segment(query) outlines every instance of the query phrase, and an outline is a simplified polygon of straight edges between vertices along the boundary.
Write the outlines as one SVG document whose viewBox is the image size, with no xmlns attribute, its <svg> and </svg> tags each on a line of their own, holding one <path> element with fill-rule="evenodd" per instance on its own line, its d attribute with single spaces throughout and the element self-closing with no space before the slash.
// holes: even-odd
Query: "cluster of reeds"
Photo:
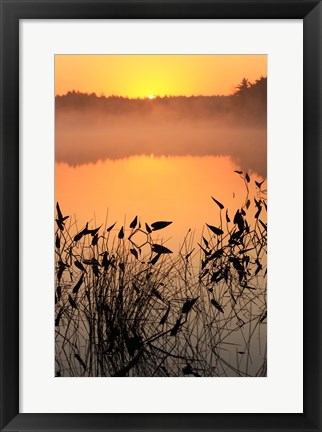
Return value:
<svg viewBox="0 0 322 432">
<path fill-rule="evenodd" d="M 261 183 L 256 182 L 257 194 L 251 201 L 248 194 L 249 175 L 238 171 L 246 186 L 246 199 L 242 207 L 232 216 L 219 200 L 213 199 L 220 215 L 220 225 L 206 224 L 200 244 L 193 246 L 191 231 L 184 239 L 178 253 L 172 253 L 159 238 L 159 233 L 173 222 L 157 221 L 149 225 L 135 217 L 129 226 L 89 227 L 89 223 L 77 232 L 69 217 L 63 215 L 58 203 L 57 210 L 55 242 L 56 258 L 55 313 L 56 345 L 56 376 L 134 376 L 138 377 L 219 376 L 266 376 L 266 254 L 267 250 L 266 195 Z"/>
</svg>

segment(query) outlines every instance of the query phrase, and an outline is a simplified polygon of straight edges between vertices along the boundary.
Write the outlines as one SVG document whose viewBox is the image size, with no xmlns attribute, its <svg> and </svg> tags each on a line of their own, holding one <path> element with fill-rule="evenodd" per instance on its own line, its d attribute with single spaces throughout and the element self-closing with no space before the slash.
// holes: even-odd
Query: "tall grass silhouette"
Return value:
<svg viewBox="0 0 322 432">
<path fill-rule="evenodd" d="M 257 195 L 250 198 L 248 185 L 251 181 L 248 173 L 237 171 L 245 185 L 246 194 L 244 204 L 232 216 L 223 203 L 211 197 L 220 217 L 219 226 L 206 220 L 201 241 L 195 245 L 192 232 L 188 232 L 176 254 L 160 240 L 160 233 L 165 232 L 172 221 L 156 221 L 150 224 L 136 216 L 127 227 L 116 222 L 108 226 L 91 227 L 89 223 L 80 230 L 76 230 L 76 223 L 63 213 L 57 202 L 55 243 L 56 259 L 55 303 L 56 376 L 103 377 L 175 377 L 266 376 L 267 262 L 267 250 L 266 193 L 263 189 L 263 183 L 256 182 Z"/>
</svg>

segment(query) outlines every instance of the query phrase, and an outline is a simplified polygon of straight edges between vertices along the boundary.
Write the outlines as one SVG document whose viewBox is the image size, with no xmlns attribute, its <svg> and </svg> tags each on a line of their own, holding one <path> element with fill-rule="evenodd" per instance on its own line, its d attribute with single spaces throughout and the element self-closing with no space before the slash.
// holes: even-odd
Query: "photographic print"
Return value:
<svg viewBox="0 0 322 432">
<path fill-rule="evenodd" d="M 55 251 L 55 377 L 267 377 L 267 55 L 55 55 L 55 231 L 52 238 Z"/>
</svg>

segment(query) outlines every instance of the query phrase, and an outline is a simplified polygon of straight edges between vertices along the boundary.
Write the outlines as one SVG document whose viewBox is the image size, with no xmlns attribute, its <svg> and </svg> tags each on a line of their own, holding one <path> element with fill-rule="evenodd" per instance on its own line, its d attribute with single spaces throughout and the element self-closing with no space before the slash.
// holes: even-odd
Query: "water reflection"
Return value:
<svg viewBox="0 0 322 432">
<path fill-rule="evenodd" d="M 189 229 L 195 232 L 195 240 L 199 241 L 204 223 L 215 225 L 219 223 L 217 209 L 211 197 L 215 197 L 226 207 L 232 216 L 245 201 L 246 191 L 244 182 L 235 171 L 241 169 L 228 156 L 178 157 L 157 157 L 152 154 L 148 157 L 140 156 L 117 160 L 109 160 L 74 167 L 63 163 L 56 163 L 56 199 L 66 214 L 77 215 L 77 228 L 82 228 L 89 220 L 90 226 L 107 225 L 117 222 L 115 229 L 130 223 L 137 214 L 142 222 L 152 223 L 159 220 L 172 221 L 172 225 L 165 230 L 167 244 L 176 249 Z M 263 180 L 258 174 L 249 172 L 251 179 L 250 186 L 250 194 L 256 196 L 257 190 L 255 182 Z"/>
</svg>

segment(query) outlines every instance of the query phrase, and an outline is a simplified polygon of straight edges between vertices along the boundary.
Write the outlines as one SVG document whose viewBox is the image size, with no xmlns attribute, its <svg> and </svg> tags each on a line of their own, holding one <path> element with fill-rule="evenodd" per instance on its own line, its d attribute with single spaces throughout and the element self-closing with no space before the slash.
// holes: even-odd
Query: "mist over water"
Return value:
<svg viewBox="0 0 322 432">
<path fill-rule="evenodd" d="M 229 97 L 163 98 L 152 100 L 139 100 L 96 98 L 94 104 L 90 96 L 85 96 L 85 104 L 76 103 L 70 95 L 71 101 L 59 100 L 56 109 L 56 161 L 76 165 L 108 159 L 120 159 L 132 156 L 228 156 L 245 171 L 251 170 L 266 178 L 266 123 L 263 119 L 263 113 L 244 111 L 231 108 Z"/>
</svg>

